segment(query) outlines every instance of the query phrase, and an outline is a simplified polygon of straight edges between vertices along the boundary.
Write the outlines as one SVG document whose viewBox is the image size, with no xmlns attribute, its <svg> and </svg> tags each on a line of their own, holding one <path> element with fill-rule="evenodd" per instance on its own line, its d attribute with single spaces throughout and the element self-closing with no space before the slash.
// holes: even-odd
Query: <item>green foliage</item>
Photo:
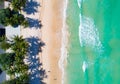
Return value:
<svg viewBox="0 0 120 84">
<path fill-rule="evenodd" d="M 10 44 L 8 41 L 8 40 L 5 36 L 1 36 L 3 37 L 0 37 L 0 48 L 2 48 L 4 50 L 8 49 L 8 47 L 9 49 L 11 45 Z"/>
<path fill-rule="evenodd" d="M 5 36 L 1 36 L 0 38 L 0 42 L 4 41 L 6 38 Z"/>
<path fill-rule="evenodd" d="M 27 0 L 7 0 L 5 1 L 10 1 L 13 9 L 8 8 L 4 9 L 0 9 L 0 24 L 1 24 L 5 26 L 12 25 L 10 26 L 17 27 L 18 25 L 22 25 L 24 27 L 28 27 L 29 23 L 28 25 L 28 22 L 24 16 L 25 15 L 20 14 L 21 9 L 24 7 L 25 7 Z"/>
<path fill-rule="evenodd" d="M 11 8 L 7 8 L 5 9 L 1 9 L 0 12 L 0 24 L 1 24 L 5 26 L 11 25 L 11 26 L 15 27 L 19 25 L 21 25 L 25 27 L 29 26 L 28 25 L 28 22 L 24 16 L 17 11 L 13 10 L 9 9 Z"/>
<path fill-rule="evenodd" d="M 0 54 L 0 63 L 2 67 L 2 69 L 6 71 L 9 75 L 13 77 L 14 78 L 11 78 L 15 80 L 10 80 L 3 83 L 4 84 L 12 84 L 12 83 L 15 84 L 22 84 L 20 83 L 24 84 L 28 79 L 28 77 L 25 77 L 29 75 L 28 72 L 28 65 L 24 63 L 25 56 L 27 53 L 28 44 L 22 36 L 13 36 L 15 37 L 11 39 L 13 40 L 3 40 L 3 43 L 5 43 L 4 46 L 7 46 L 9 44 L 10 46 L 5 49 L 9 49 L 13 52 L 11 53 L 6 53 Z M 3 48 L 2 46 L 1 48 Z M 9 83 L 10 81 L 11 83 Z"/>
<path fill-rule="evenodd" d="M 13 73 L 13 69 L 15 58 L 15 54 L 13 53 L 3 53 L 5 54 L 0 54 L 0 63 L 2 67 L 1 67 L 4 71 L 5 69 L 8 74 Z"/>
<path fill-rule="evenodd" d="M 27 0 L 12 0 L 11 4 L 14 10 L 19 11 L 24 7 L 25 7 L 26 3 Z"/>
<path fill-rule="evenodd" d="M 29 24 L 27 20 L 26 19 L 20 24 L 23 25 L 25 28 L 29 26 Z"/>
<path fill-rule="evenodd" d="M 2 84 L 18 84 L 18 83 L 16 83 L 16 80 L 15 79 L 11 79 L 11 80 L 4 81 Z M 20 84 L 20 83 L 19 83 Z"/>
<path fill-rule="evenodd" d="M 4 1 L 5 0 L 0 0 L 0 6 Z"/>
<path fill-rule="evenodd" d="M 27 74 L 23 74 L 25 75 L 21 75 L 21 76 L 14 79 L 9 80 L 2 83 L 3 84 L 29 84 L 29 80 L 27 79 L 29 79 Z"/>
<path fill-rule="evenodd" d="M 0 24 L 2 24 L 6 26 L 7 24 L 6 23 L 6 19 L 9 18 L 10 18 L 11 14 L 11 10 L 8 8 L 4 9 L 0 9 Z"/>
<path fill-rule="evenodd" d="M 11 44 L 6 41 L 2 41 L 0 44 L 0 47 L 4 50 L 8 50 L 6 49 L 10 48 L 11 45 L 9 45 Z"/>
<path fill-rule="evenodd" d="M 16 36 L 11 40 L 13 41 L 12 44 L 11 49 L 17 53 L 18 54 L 24 54 L 22 55 L 26 54 L 28 46 L 28 43 L 24 40 L 22 36 L 18 37 L 20 36 Z M 20 51 L 22 52 L 19 52 Z"/>
<path fill-rule="evenodd" d="M 22 26 L 27 27 L 29 25 L 25 25 L 25 21 L 27 24 L 28 22 L 22 14 L 19 14 L 19 12 L 17 12 L 14 10 L 12 10 L 12 13 L 10 17 L 8 18 L 6 18 L 6 25 L 16 26 L 20 25 L 24 25 Z"/>
</svg>

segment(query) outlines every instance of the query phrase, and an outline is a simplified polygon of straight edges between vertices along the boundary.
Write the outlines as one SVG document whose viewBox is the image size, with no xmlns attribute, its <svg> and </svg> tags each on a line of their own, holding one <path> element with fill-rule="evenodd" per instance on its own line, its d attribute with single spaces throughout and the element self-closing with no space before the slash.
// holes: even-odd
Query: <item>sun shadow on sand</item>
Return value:
<svg viewBox="0 0 120 84">
<path fill-rule="evenodd" d="M 29 37 L 31 38 L 26 38 L 29 43 L 29 51 L 28 56 L 29 56 L 27 60 L 28 60 L 29 65 L 30 79 L 30 84 L 46 84 L 46 83 L 42 81 L 44 80 L 42 79 L 47 78 L 46 72 L 42 67 L 42 63 L 40 61 L 39 55 L 37 55 L 41 52 L 42 52 L 41 46 L 42 47 L 45 45 L 44 42 L 43 42 L 37 37 Z"/>
<path fill-rule="evenodd" d="M 27 18 L 27 19 L 29 23 L 29 27 L 31 28 L 40 29 L 42 26 L 41 21 L 37 19 Z"/>
<path fill-rule="evenodd" d="M 40 6 L 40 3 L 39 3 L 34 0 L 27 0 L 27 2 L 26 7 L 22 10 L 28 14 L 35 14 L 37 12 L 39 11 L 37 11 L 39 6 Z"/>
</svg>

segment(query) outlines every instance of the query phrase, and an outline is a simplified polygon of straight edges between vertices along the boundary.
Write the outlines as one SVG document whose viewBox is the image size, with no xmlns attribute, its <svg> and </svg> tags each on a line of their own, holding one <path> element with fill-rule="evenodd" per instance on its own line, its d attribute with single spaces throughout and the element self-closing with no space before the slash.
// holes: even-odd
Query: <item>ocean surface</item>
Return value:
<svg viewBox="0 0 120 84">
<path fill-rule="evenodd" d="M 66 21 L 69 33 L 68 53 L 67 60 L 67 65 L 65 68 L 65 79 L 64 84 L 120 84 L 120 0 L 68 0 L 67 10 L 66 16 L 67 14 Z"/>
</svg>

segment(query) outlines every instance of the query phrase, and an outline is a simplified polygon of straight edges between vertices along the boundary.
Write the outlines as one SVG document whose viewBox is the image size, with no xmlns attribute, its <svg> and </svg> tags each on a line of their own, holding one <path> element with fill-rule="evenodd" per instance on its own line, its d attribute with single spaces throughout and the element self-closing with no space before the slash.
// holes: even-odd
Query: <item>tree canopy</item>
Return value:
<svg viewBox="0 0 120 84">
<path fill-rule="evenodd" d="M 17 11 L 9 9 L 11 8 L 7 8 L 5 9 L 1 9 L 0 12 L 0 24 L 5 25 L 3 26 L 7 26 L 10 25 L 15 27 L 19 25 L 24 25 L 22 26 L 26 27 L 28 26 L 28 22 L 24 16 L 24 15 L 21 14 Z"/>
<path fill-rule="evenodd" d="M 28 25 L 28 22 L 26 18 L 25 18 L 23 14 L 20 13 L 20 11 L 21 11 L 23 7 L 25 7 L 27 0 L 6 0 L 4 1 L 9 1 L 12 7 L 13 8 L 9 8 L 9 7 L 4 9 L 0 9 L 0 24 L 4 25 L 5 26 L 12 25 L 10 26 L 17 27 L 19 25 L 21 25 L 25 27 L 29 26 Z"/>
<path fill-rule="evenodd" d="M 11 39 L 13 40 L 8 40 L 7 38 L 3 39 L 5 38 L 1 39 L 4 41 L 1 41 L 5 43 L 3 44 L 3 43 L 0 45 L 2 49 L 3 48 L 2 46 L 4 45 L 5 46 L 9 45 L 9 47 L 5 47 L 5 51 L 6 50 L 8 49 L 12 51 L 8 52 L 5 53 L 1 54 L 0 55 L 0 63 L 2 67 L 1 68 L 6 71 L 8 75 L 12 76 L 12 80 L 7 81 L 2 84 L 9 84 L 9 83 L 6 82 L 11 82 L 10 84 L 12 84 L 13 81 L 14 80 L 15 82 L 25 82 L 29 79 L 27 79 L 29 74 L 28 71 L 28 66 L 29 65 L 25 64 L 24 60 L 27 53 L 28 44 L 26 40 L 22 38 L 24 37 L 20 36 L 15 36 Z M 18 83 L 13 83 L 14 84 L 20 84 Z M 25 83 L 21 83 L 23 84 Z"/>
<path fill-rule="evenodd" d="M 0 5 L 4 3 L 4 0 L 0 0 Z"/>
<path fill-rule="evenodd" d="M 11 4 L 14 10 L 19 11 L 24 7 L 25 7 L 27 0 L 12 0 Z"/>
<path fill-rule="evenodd" d="M 29 80 L 27 79 L 29 79 L 27 74 L 25 74 L 21 76 L 14 79 L 8 80 L 2 83 L 3 84 L 29 84 Z"/>
<path fill-rule="evenodd" d="M 15 57 L 14 53 L 3 53 L 5 54 L 0 54 L 0 62 L 2 70 L 4 70 L 9 74 L 14 73 L 13 69 L 15 58 Z"/>
<path fill-rule="evenodd" d="M 10 17 L 11 15 L 11 10 L 8 8 L 4 9 L 0 9 L 0 24 L 2 24 L 6 26 L 6 19 Z"/>
</svg>

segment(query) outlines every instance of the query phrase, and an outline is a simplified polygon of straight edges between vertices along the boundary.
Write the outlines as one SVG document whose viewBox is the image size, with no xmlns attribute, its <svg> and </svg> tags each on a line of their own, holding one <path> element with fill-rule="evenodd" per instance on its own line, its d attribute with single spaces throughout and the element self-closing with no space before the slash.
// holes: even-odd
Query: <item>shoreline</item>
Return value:
<svg viewBox="0 0 120 84">
<path fill-rule="evenodd" d="M 62 35 L 63 19 L 64 18 L 63 15 L 64 1 L 56 0 L 51 0 L 53 1 L 48 0 L 47 1 L 43 1 L 43 5 L 41 9 L 42 10 L 41 13 L 42 13 L 41 16 L 42 26 L 43 24 L 42 31 L 42 39 L 45 43 L 45 46 L 41 49 L 43 50 L 42 55 L 43 68 L 46 70 L 46 74 L 49 76 L 43 81 L 47 84 L 61 84 L 62 82 L 62 73 L 63 73 L 60 67 L 59 68 L 59 64 L 61 56 L 61 47 Z"/>
<path fill-rule="evenodd" d="M 65 0 L 63 7 L 63 26 L 61 30 L 62 31 L 62 35 L 61 39 L 62 37 L 61 44 L 61 56 L 59 60 L 59 67 L 61 68 L 62 72 L 62 83 L 60 84 L 64 84 L 65 80 L 66 82 L 65 76 L 66 78 L 65 67 L 67 65 L 67 61 L 68 53 L 67 49 L 68 45 L 67 47 L 68 41 L 68 37 L 69 33 L 68 35 L 68 29 L 66 28 L 68 28 L 66 23 L 67 13 L 66 15 L 67 12 L 68 0 Z"/>
<path fill-rule="evenodd" d="M 65 21 L 66 23 L 66 11 L 67 7 L 66 2 L 68 1 L 64 2 L 64 0 L 45 0 L 46 1 L 41 0 L 37 0 L 37 2 L 41 5 L 35 9 L 37 9 L 37 12 L 29 15 L 24 12 L 22 12 L 25 16 L 36 20 L 40 20 L 42 25 L 42 27 L 40 28 L 34 28 L 36 27 L 29 28 L 29 27 L 24 29 L 23 27 L 21 30 L 21 36 L 22 34 L 24 38 L 33 37 L 37 37 L 45 44 L 42 48 L 42 52 L 39 52 L 39 54 L 35 56 L 40 58 L 39 62 L 42 63 L 41 69 L 45 70 L 44 74 L 45 74 L 46 77 L 41 80 L 47 84 L 63 84 L 65 71 L 64 70 L 65 59 L 67 58 L 67 40 L 67 31 Z"/>
</svg>

